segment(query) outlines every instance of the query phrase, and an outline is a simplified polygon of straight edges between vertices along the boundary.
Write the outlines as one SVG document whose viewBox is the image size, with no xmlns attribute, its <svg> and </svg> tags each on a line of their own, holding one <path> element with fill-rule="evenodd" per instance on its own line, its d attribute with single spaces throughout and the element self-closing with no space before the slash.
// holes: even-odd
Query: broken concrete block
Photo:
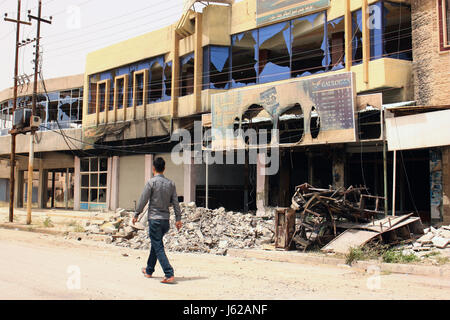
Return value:
<svg viewBox="0 0 450 320">
<path fill-rule="evenodd" d="M 432 239 L 432 242 L 435 247 L 442 249 L 444 248 L 449 244 L 450 240 L 442 237 L 437 236 Z"/>
<path fill-rule="evenodd" d="M 435 235 L 431 232 L 428 233 L 419 238 L 417 241 L 418 242 L 423 244 L 424 243 L 431 243 L 431 240 L 434 236 Z"/>
</svg>

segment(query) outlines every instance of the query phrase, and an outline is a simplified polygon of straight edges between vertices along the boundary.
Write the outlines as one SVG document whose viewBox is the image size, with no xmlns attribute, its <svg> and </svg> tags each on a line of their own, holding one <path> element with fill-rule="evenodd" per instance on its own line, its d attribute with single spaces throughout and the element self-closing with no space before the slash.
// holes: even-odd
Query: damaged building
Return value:
<svg viewBox="0 0 450 320">
<path fill-rule="evenodd" d="M 46 124 L 64 149 L 43 151 L 34 168 L 56 154 L 67 157 L 69 173 L 73 174 L 73 209 L 92 210 L 125 208 L 133 210 L 145 183 L 151 176 L 152 158 L 162 156 L 167 162 L 167 177 L 175 181 L 180 200 L 214 208 L 224 207 L 228 210 L 256 212 L 262 216 L 273 207 L 289 207 L 296 187 L 306 182 L 319 188 L 358 186 L 366 185 L 372 195 L 387 196 L 387 211 L 398 214 L 417 212 L 424 222 L 449 222 L 449 137 L 443 126 L 441 139 L 432 138 L 409 144 L 408 135 L 424 136 L 436 129 L 430 119 L 436 116 L 439 125 L 449 120 L 450 98 L 448 88 L 450 50 L 448 18 L 449 0 L 418 1 L 398 0 L 332 0 L 271 2 L 252 0 L 237 1 L 211 1 L 199 11 L 187 10 L 177 23 L 88 54 L 83 82 L 78 87 L 83 107 L 77 118 L 80 128 L 60 128 L 69 135 L 58 133 L 59 127 L 52 127 L 49 109 Z M 173 136 L 181 130 L 195 135 L 196 123 L 200 123 L 200 135 L 206 137 L 199 149 L 195 142 L 191 143 L 192 157 L 180 165 L 173 160 L 172 151 L 181 142 Z M 227 136 L 230 130 L 245 132 L 249 128 L 258 134 L 256 142 L 239 135 Z M 266 175 L 266 158 L 276 156 L 280 170 Z M 216 163 L 206 165 L 204 161 L 198 161 L 196 150 L 202 153 L 211 151 Z M 216 132 L 234 142 L 226 155 Z M 244 163 L 226 161 L 230 153 L 233 160 L 244 154 Z M 25 168 L 18 166 L 18 188 L 23 188 L 20 178 Z M 3 155 L 9 154 L 8 137 L 0 137 L 5 140 Z M 38 176 L 45 180 L 45 170 L 55 170 L 43 166 Z M 5 96 L 1 113 L 11 107 Z M 1 125 L 8 129 L 8 112 Z M 20 152 L 26 161 L 27 143 Z M 267 153 L 260 153 L 260 145 L 266 144 Z M 396 192 L 395 211 L 393 207 L 393 188 Z M 44 191 L 39 182 L 39 200 Z M 248 160 L 256 151 L 257 161 Z M 427 121 L 427 125 L 416 127 L 418 123 Z M 276 144 L 278 154 L 271 152 Z"/>
</svg>

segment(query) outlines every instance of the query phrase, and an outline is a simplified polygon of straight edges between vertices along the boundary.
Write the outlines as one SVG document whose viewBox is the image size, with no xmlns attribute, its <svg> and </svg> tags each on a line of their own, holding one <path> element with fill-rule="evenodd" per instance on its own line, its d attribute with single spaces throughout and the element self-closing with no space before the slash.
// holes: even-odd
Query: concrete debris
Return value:
<svg viewBox="0 0 450 320">
<path fill-rule="evenodd" d="M 408 252 L 408 254 L 413 254 L 420 258 L 427 257 L 432 259 L 434 257 L 450 257 L 450 226 L 442 226 L 437 229 L 432 227 L 424 229 L 425 234 L 410 244 L 403 244 L 396 247 L 396 249 L 402 250 L 402 252 Z"/>
<path fill-rule="evenodd" d="M 183 228 L 178 232 L 175 226 L 175 218 L 171 208 L 171 228 L 164 238 L 166 251 L 210 253 L 220 255 L 226 255 L 228 249 L 233 248 L 258 248 L 274 241 L 274 223 L 272 219 L 266 219 L 249 214 L 227 211 L 223 208 L 212 210 L 198 207 L 193 203 L 180 203 L 182 215 Z M 150 241 L 148 233 L 148 223 L 145 218 L 133 225 L 132 220 L 132 212 L 125 215 L 122 211 L 118 210 L 113 218 L 100 225 L 94 224 L 85 229 L 87 233 L 104 234 L 111 236 L 105 241 L 121 247 L 149 250 L 150 246 Z"/>
</svg>

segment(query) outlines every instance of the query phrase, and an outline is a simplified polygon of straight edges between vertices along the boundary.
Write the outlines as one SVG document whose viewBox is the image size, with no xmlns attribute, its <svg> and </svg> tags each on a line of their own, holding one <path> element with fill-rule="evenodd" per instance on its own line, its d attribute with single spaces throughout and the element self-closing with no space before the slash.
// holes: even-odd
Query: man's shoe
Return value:
<svg viewBox="0 0 450 320">
<path fill-rule="evenodd" d="M 152 278 L 152 275 L 147 273 L 146 270 L 146 268 L 142 268 L 141 270 L 145 277 L 148 278 Z"/>
<path fill-rule="evenodd" d="M 160 282 L 166 284 L 171 284 L 175 283 L 175 281 L 174 276 L 173 276 L 169 278 L 166 277 Z"/>
</svg>

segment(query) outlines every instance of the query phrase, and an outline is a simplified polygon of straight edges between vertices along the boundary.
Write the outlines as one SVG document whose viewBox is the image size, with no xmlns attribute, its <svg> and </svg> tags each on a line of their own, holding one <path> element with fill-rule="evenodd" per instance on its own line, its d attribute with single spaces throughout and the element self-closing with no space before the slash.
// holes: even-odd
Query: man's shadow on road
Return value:
<svg viewBox="0 0 450 320">
<path fill-rule="evenodd" d="M 205 280 L 209 278 L 206 277 L 175 277 L 175 283 L 189 281 L 201 280 Z M 153 277 L 153 279 L 156 279 L 161 280 L 165 277 Z"/>
</svg>

